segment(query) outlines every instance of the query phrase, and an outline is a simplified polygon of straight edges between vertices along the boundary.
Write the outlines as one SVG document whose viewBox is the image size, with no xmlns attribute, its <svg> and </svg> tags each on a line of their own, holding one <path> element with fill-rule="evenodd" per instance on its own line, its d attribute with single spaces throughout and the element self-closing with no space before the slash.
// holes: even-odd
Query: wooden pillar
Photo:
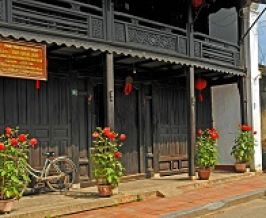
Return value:
<svg viewBox="0 0 266 218">
<path fill-rule="evenodd" d="M 188 6 L 188 19 L 187 28 L 188 44 L 188 48 L 189 48 L 188 52 L 190 57 L 193 58 L 194 56 L 194 23 L 193 16 L 192 3 L 190 2 Z"/>
<path fill-rule="evenodd" d="M 195 105 L 194 76 L 194 67 L 190 66 L 187 71 L 187 102 L 188 106 L 187 115 L 187 144 L 188 148 L 189 166 L 189 177 L 192 178 L 195 176 L 195 163 L 194 159 L 195 153 L 195 149 L 196 129 L 196 120 L 195 109 Z"/>
<path fill-rule="evenodd" d="M 74 71 L 72 71 L 72 60 L 73 59 L 69 60 L 69 66 L 70 64 L 69 70 L 71 82 L 71 132 L 71 141 L 73 152 L 73 160 L 75 164 L 77 169 L 75 181 L 74 180 L 75 185 L 72 186 L 75 188 L 79 188 L 80 182 L 80 161 L 79 163 L 80 157 L 80 146 L 79 148 L 80 142 L 79 133 L 80 129 L 79 122 L 79 111 L 77 106 L 78 104 L 78 92 L 77 73 Z"/>
<path fill-rule="evenodd" d="M 114 128 L 114 66 L 113 53 L 106 53 L 105 60 L 104 80 L 105 106 L 105 125 L 110 127 L 113 128 Z"/>
<path fill-rule="evenodd" d="M 195 102 L 194 75 L 194 70 L 195 72 L 194 66 L 190 66 L 187 71 L 187 101 L 188 105 L 187 120 L 187 144 L 188 148 L 189 166 L 189 176 L 192 180 L 195 176 L 195 163 L 194 158 L 195 154 L 195 150 L 196 128 Z M 188 46 L 189 50 L 188 51 L 190 57 L 193 58 L 194 56 L 194 24 L 193 15 L 192 0 L 190 0 L 188 4 L 188 21 L 187 26 Z"/>
<path fill-rule="evenodd" d="M 104 21 L 105 27 L 105 33 L 107 41 L 112 41 L 113 37 L 113 31 L 114 17 L 113 10 L 114 12 L 113 6 L 114 8 L 112 1 L 110 0 L 102 0 L 103 12 L 103 14 L 105 22 Z"/>
<path fill-rule="evenodd" d="M 248 123 L 247 118 L 247 95 L 246 78 L 247 77 L 243 76 L 241 78 L 240 76 L 239 83 L 240 98 L 241 102 L 240 101 L 241 109 L 241 120 L 242 124 L 246 124 Z"/>
</svg>

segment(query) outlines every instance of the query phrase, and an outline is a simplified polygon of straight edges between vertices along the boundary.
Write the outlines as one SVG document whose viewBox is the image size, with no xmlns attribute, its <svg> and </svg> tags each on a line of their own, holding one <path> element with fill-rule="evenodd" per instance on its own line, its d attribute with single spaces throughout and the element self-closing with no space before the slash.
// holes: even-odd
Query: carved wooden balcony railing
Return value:
<svg viewBox="0 0 266 218">
<path fill-rule="evenodd" d="M 240 65 L 240 51 L 239 46 L 219 39 L 210 38 L 212 37 L 199 33 L 194 33 L 194 55 L 196 58 L 205 59 L 203 60 L 219 63 L 226 64 L 229 66 L 239 67 Z"/>
<path fill-rule="evenodd" d="M 156 22 L 123 13 L 119 12 L 114 12 L 114 40 L 117 42 L 125 43 L 128 45 L 135 46 L 146 49 L 153 49 L 166 50 L 170 52 L 183 55 L 187 55 L 187 43 L 186 30 L 179 28 Z"/>
<path fill-rule="evenodd" d="M 99 41 L 110 45 L 127 47 L 131 49 L 138 49 L 144 51 L 149 51 L 174 56 L 189 58 L 188 47 L 189 49 L 189 38 L 186 30 L 157 22 L 130 15 L 125 13 L 113 11 L 111 6 L 109 13 L 105 7 L 100 7 L 81 2 L 77 0 L 0 0 L 0 24 L 12 28 L 22 29 L 26 31 L 50 35 L 60 35 L 64 37 L 74 38 L 88 41 L 93 40 Z M 194 33 L 194 55 L 197 60 L 238 68 L 240 67 L 240 49 L 238 45 L 234 45 L 224 41 L 212 38 L 206 35 L 198 33 Z"/>
<path fill-rule="evenodd" d="M 23 26 L 32 31 L 45 31 L 52 34 L 59 34 L 77 37 L 87 39 L 89 38 L 104 39 L 104 25 L 102 8 L 87 4 L 81 3 L 79 1 L 71 0 L 43 1 L 39 0 L 0 0 L 3 9 L 6 7 L 8 10 L 2 10 L 0 17 L 4 20 L 11 24 Z"/>
</svg>

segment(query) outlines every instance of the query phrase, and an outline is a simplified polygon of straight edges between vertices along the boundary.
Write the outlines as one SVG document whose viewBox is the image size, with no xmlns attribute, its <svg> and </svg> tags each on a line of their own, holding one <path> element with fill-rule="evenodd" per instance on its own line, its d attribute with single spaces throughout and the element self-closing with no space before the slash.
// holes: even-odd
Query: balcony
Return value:
<svg viewBox="0 0 266 218">
<path fill-rule="evenodd" d="M 154 52 L 176 57 L 193 58 L 189 56 L 189 38 L 185 29 L 180 28 L 130 15 L 125 13 L 114 11 L 107 11 L 103 7 L 89 4 L 76 0 L 48 0 L 44 1 L 38 0 L 0 0 L 0 25 L 6 27 L 41 34 L 54 35 L 88 41 L 93 41 L 114 46 L 118 46 L 137 50 Z M 240 68 L 240 50 L 239 46 L 220 40 L 215 39 L 200 33 L 194 33 L 193 37 L 194 43 L 194 60 L 215 64 L 220 64 L 226 67 L 236 68 Z"/>
</svg>

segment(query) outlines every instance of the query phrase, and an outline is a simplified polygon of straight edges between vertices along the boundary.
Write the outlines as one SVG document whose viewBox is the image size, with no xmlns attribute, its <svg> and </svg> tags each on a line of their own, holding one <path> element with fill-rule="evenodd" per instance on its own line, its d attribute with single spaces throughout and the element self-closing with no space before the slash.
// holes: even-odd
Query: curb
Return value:
<svg viewBox="0 0 266 218">
<path fill-rule="evenodd" d="M 186 210 L 178 211 L 174 212 L 161 216 L 161 218 L 177 218 L 175 217 L 182 218 L 190 218 L 210 214 L 221 209 L 227 208 L 233 206 L 250 201 L 255 199 L 260 198 L 266 195 L 266 189 L 258 189 L 258 190 L 250 192 L 245 193 L 240 195 L 238 195 L 228 198 L 214 202 L 210 203 L 206 205 Z"/>
<path fill-rule="evenodd" d="M 73 204 L 64 204 L 56 206 L 56 205 L 48 205 L 37 209 L 39 210 L 33 210 L 26 212 L 19 212 L 19 210 L 15 213 L 6 215 L 2 215 L 1 218 L 45 218 L 58 217 L 71 214 L 80 213 L 80 212 L 94 210 L 106 207 L 119 206 L 117 205 L 140 201 L 152 198 L 161 197 L 165 197 L 169 196 L 163 192 L 163 187 L 156 187 L 152 190 L 136 193 L 122 193 L 114 196 L 110 198 L 98 198 L 94 201 L 78 203 L 73 202 Z M 229 177 L 189 184 L 183 186 L 175 187 L 177 186 L 170 187 L 177 195 L 183 192 L 188 189 L 195 189 L 221 183 L 228 182 L 251 177 L 257 175 L 254 173 L 247 173 L 241 175 L 231 176 Z M 91 195 L 91 193 L 73 192 L 65 194 L 69 196 L 85 198 Z M 184 217 L 190 217 L 186 215 L 193 214 L 190 210 L 188 211 L 183 211 L 174 213 L 172 217 L 171 213 L 168 218 L 173 217 L 180 217 L 178 214 L 182 215 Z M 206 211 L 205 213 L 211 212 L 206 207 L 207 205 L 203 208 L 193 209 L 193 211 L 197 212 Z M 209 205 L 210 208 L 213 205 Z"/>
<path fill-rule="evenodd" d="M 32 218 L 59 217 L 65 215 L 71 214 L 98 209 L 107 207 L 116 206 L 122 204 L 134 202 L 142 200 L 142 197 L 138 195 L 118 195 L 111 198 L 100 198 L 93 202 L 76 203 L 57 206 L 55 205 L 50 205 L 50 207 L 46 207 L 42 209 L 38 209 L 38 211 L 32 211 L 14 214 L 10 214 L 1 216 L 1 218 Z M 147 197 L 156 196 L 156 192 L 152 193 L 146 193 Z"/>
</svg>

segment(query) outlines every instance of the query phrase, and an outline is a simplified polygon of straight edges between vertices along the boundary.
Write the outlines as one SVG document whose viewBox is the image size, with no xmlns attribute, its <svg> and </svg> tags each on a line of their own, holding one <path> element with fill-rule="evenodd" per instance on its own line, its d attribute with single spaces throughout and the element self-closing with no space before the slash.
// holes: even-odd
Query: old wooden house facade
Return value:
<svg viewBox="0 0 266 218">
<path fill-rule="evenodd" d="M 72 158 L 78 166 L 79 180 L 82 184 L 89 184 L 92 179 L 91 165 L 88 158 L 90 153 L 91 133 L 96 126 L 110 126 L 128 135 L 128 139 L 122 149 L 126 176 L 151 176 L 155 173 L 174 173 L 189 170 L 189 175 L 193 176 L 195 172 L 194 163 L 194 149 L 196 129 L 213 127 L 211 87 L 227 84 L 235 84 L 239 91 L 242 116 L 242 121 L 245 122 L 245 73 L 241 57 L 240 40 L 242 19 L 240 15 L 244 2 L 237 0 L 205 0 L 200 1 L 178 0 L 163 1 L 159 0 L 26 0 L 0 0 L 0 32 L 1 40 L 7 40 L 46 45 L 46 55 L 48 62 L 48 81 L 42 81 L 36 90 L 36 81 L 18 78 L 0 77 L 0 127 L 11 126 L 18 126 L 23 130 L 27 130 L 40 140 L 40 146 L 31 153 L 31 164 L 36 167 L 41 166 L 43 160 L 42 153 L 46 151 L 55 151 L 57 155 L 66 155 Z M 228 21 L 226 26 L 237 25 L 230 32 L 221 34 L 225 30 L 218 18 L 211 23 L 211 17 L 224 8 L 230 9 L 232 13 L 221 19 L 234 18 Z M 194 85 L 199 78 L 207 82 L 207 88 L 202 91 L 204 101 L 199 101 Z M 132 82 L 133 91 L 125 95 L 124 88 L 126 82 Z"/>
</svg>

